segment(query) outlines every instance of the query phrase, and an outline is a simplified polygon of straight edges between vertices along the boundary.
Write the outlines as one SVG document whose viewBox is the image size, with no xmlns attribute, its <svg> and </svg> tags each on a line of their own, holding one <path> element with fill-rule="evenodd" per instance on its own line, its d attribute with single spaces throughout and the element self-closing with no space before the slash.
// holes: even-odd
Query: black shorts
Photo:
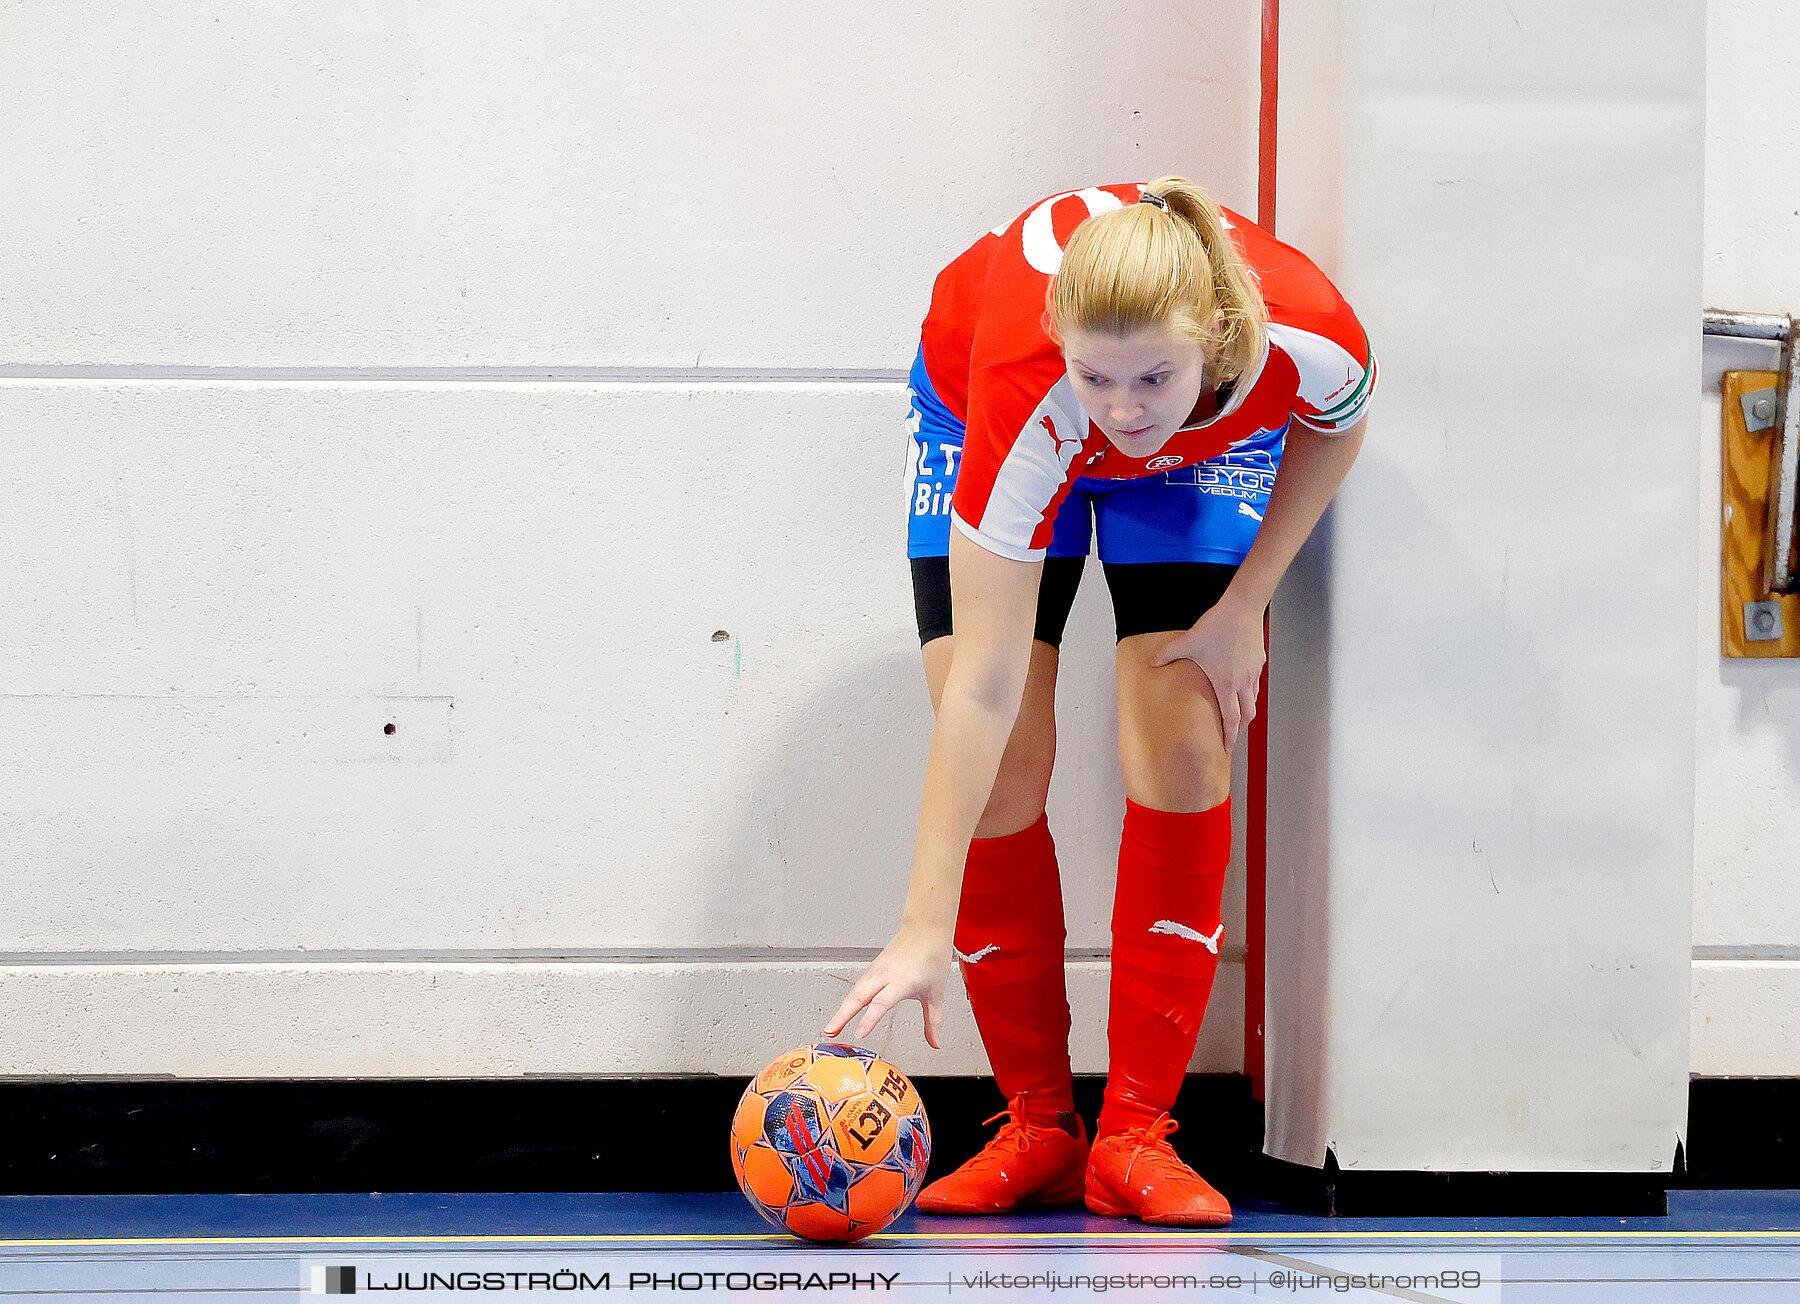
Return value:
<svg viewBox="0 0 1800 1304">
<path fill-rule="evenodd" d="M 1235 565 L 1194 562 L 1120 564 L 1102 564 L 1113 602 L 1116 636 L 1119 640 L 1137 634 L 1188 629 L 1219 601 L 1238 569 Z M 1059 648 L 1086 559 L 1082 557 L 1049 557 L 1043 562 L 1034 639 Z M 926 557 L 911 559 L 915 612 L 922 645 L 953 632 L 948 557 Z"/>
</svg>

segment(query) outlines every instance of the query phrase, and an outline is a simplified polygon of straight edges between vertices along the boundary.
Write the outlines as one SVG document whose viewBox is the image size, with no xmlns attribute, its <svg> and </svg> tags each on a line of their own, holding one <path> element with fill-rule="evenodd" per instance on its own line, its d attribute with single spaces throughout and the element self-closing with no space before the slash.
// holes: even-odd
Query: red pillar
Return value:
<svg viewBox="0 0 1800 1304">
<path fill-rule="evenodd" d="M 1248 783 L 1246 810 L 1246 925 L 1244 1059 L 1256 1099 L 1264 1099 L 1264 1019 L 1267 811 L 1267 718 L 1270 705 L 1266 664 L 1258 689 L 1258 713 L 1249 727 Z M 1276 158 L 1279 69 L 1279 0 L 1263 0 L 1261 25 L 1260 98 L 1258 126 L 1258 176 L 1257 225 L 1274 234 L 1276 223 Z M 1264 623 L 1265 650 L 1268 642 L 1268 623 Z"/>
</svg>

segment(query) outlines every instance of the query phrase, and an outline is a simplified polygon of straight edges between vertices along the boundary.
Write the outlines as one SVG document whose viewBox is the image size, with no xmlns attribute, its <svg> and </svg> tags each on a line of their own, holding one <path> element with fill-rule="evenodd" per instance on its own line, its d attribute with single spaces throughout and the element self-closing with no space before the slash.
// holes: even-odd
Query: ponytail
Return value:
<svg viewBox="0 0 1800 1304">
<path fill-rule="evenodd" d="M 1266 310 L 1256 280 L 1231 241 L 1218 206 L 1201 187 L 1179 176 L 1162 176 L 1145 186 L 1143 202 L 1090 217 L 1075 230 L 1053 282 L 1048 313 L 1053 339 L 1072 327 L 1122 336 L 1167 323 L 1201 345 L 1217 384 L 1232 382 L 1256 365 L 1265 347 Z"/>
</svg>

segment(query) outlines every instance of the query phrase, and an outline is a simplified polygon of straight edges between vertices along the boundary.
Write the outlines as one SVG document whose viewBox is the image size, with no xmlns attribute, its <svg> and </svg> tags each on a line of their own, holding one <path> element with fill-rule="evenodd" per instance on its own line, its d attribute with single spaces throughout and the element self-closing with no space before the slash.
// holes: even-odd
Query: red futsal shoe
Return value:
<svg viewBox="0 0 1800 1304">
<path fill-rule="evenodd" d="M 1089 1211 L 1103 1216 L 1135 1217 L 1149 1224 L 1195 1227 L 1220 1227 L 1228 1224 L 1233 1216 L 1228 1201 L 1176 1155 L 1166 1137 L 1179 1127 L 1166 1112 L 1148 1126 L 1128 1128 L 1094 1140 L 1086 1173 L 1085 1202 Z"/>
<path fill-rule="evenodd" d="M 1028 1122 L 1023 1092 L 1009 1101 L 1009 1107 L 983 1123 L 1003 1117 L 1009 1119 L 979 1153 L 948 1175 L 926 1187 L 915 1203 L 920 1212 L 936 1215 L 993 1215 L 1018 1209 L 1078 1206 L 1082 1202 L 1089 1147 L 1085 1126 L 1077 1114 L 1064 1115 L 1077 1130 L 1074 1134 L 1057 1125 L 1039 1125 Z"/>
</svg>

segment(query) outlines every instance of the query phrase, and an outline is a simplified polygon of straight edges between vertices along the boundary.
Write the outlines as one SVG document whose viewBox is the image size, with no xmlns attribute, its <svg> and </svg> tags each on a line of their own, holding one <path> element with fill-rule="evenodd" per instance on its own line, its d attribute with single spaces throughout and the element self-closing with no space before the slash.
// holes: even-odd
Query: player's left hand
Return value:
<svg viewBox="0 0 1800 1304">
<path fill-rule="evenodd" d="M 1205 674 L 1214 691 L 1220 714 L 1225 748 L 1229 754 L 1242 727 L 1256 716 L 1259 681 L 1265 658 L 1262 611 L 1244 612 L 1222 603 L 1207 611 L 1192 628 L 1173 637 L 1151 659 L 1150 665 L 1160 668 L 1182 658 L 1193 661 Z"/>
</svg>

